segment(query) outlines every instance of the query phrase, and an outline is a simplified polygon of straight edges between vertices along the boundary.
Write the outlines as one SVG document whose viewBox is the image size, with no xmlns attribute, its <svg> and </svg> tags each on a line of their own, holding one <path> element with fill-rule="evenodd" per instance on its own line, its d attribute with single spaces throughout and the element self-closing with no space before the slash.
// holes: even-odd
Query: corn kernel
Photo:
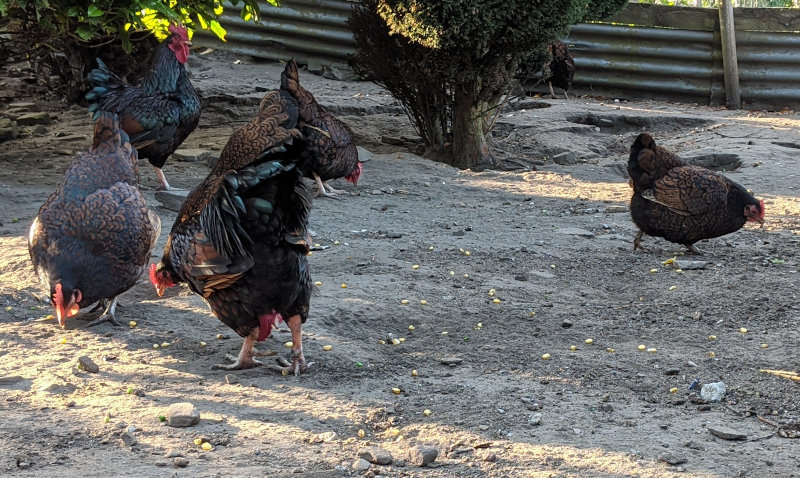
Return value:
<svg viewBox="0 0 800 478">
<path fill-rule="evenodd" d="M 678 389 L 677 387 L 674 387 L 670 389 L 669 392 L 675 394 L 673 393 L 677 393 Z"/>
<path fill-rule="evenodd" d="M 66 337 L 62 337 L 59 341 L 59 343 L 64 344 L 68 343 L 67 342 L 67 338 Z"/>
<path fill-rule="evenodd" d="M 542 360 L 549 360 L 551 357 L 552 356 L 548 353 L 546 353 L 541 356 Z"/>
<path fill-rule="evenodd" d="M 393 394 L 398 395 L 402 393 L 402 390 L 400 388 L 394 387 L 391 390 Z"/>
<path fill-rule="evenodd" d="M 496 304 L 502 303 L 500 302 L 502 301 L 498 298 L 494 298 L 492 302 Z"/>
<path fill-rule="evenodd" d="M 402 299 L 401 302 L 401 304 L 405 305 L 409 304 L 409 300 L 407 299 Z"/>
<path fill-rule="evenodd" d="M 202 341 L 200 341 L 199 344 L 201 347 L 205 347 L 207 345 L 206 342 Z"/>
<path fill-rule="evenodd" d="M 427 301 L 423 299 L 424 300 L 420 300 L 420 304 L 423 305 L 427 305 Z"/>
<path fill-rule="evenodd" d="M 571 351 L 576 351 L 578 349 L 576 345 L 571 345 L 570 348 Z"/>
<path fill-rule="evenodd" d="M 589 345 L 593 344 L 593 339 L 589 338 L 585 340 L 585 343 Z"/>
<path fill-rule="evenodd" d="M 170 346 L 170 343 L 168 342 L 164 342 L 161 344 L 161 348 L 165 348 Z"/>
<path fill-rule="evenodd" d="M 288 348 L 289 348 L 293 347 L 293 343 L 292 341 L 289 341 L 285 342 L 284 346 Z"/>
<path fill-rule="evenodd" d="M 426 408 L 423 412 L 423 415 L 427 417 L 431 415 L 432 414 L 431 410 L 427 409 Z"/>
<path fill-rule="evenodd" d="M 412 269 L 415 270 L 419 269 L 420 266 L 418 264 L 414 264 L 413 266 L 412 264 Z"/>
<path fill-rule="evenodd" d="M 158 349 L 160 347 L 159 344 L 153 344 L 152 348 L 154 349 Z"/>
<path fill-rule="evenodd" d="M 746 334 L 748 331 L 748 329 L 743 327 L 739 329 L 739 332 L 743 334 Z"/>
<path fill-rule="evenodd" d="M 647 351 L 649 353 L 657 353 L 657 349 L 655 348 L 648 348 Z"/>
<path fill-rule="evenodd" d="M 419 374 L 417 370 L 415 369 L 414 368 L 411 372 L 411 374 L 413 377 L 417 377 Z"/>
<path fill-rule="evenodd" d="M 708 355 L 710 357 L 715 357 L 716 354 L 712 351 L 713 352 L 709 352 Z"/>
<path fill-rule="evenodd" d="M 642 344 L 637 347 L 638 350 L 642 351 L 646 350 L 646 346 Z"/>
<path fill-rule="evenodd" d="M 764 349 L 765 349 L 769 347 L 768 344 L 764 343 L 763 343 L 759 346 Z"/>
<path fill-rule="evenodd" d="M 674 286 L 670 286 L 669 289 L 671 291 L 673 291 L 677 289 L 677 286 L 673 285 Z"/>
<path fill-rule="evenodd" d="M 205 451 L 209 451 L 213 449 L 213 446 L 208 442 L 204 442 L 203 444 L 202 442 L 201 448 Z"/>
<path fill-rule="evenodd" d="M 137 326 L 137 322 L 133 320 L 132 320 L 130 321 L 129 322 L 129 327 L 134 328 Z"/>
<path fill-rule="evenodd" d="M 455 271 L 452 271 L 452 270 L 448 273 L 452 276 L 456 275 L 455 274 Z"/>
<path fill-rule="evenodd" d="M 407 340 L 403 337 L 401 337 L 397 339 L 400 343 L 403 343 Z"/>
<path fill-rule="evenodd" d="M 717 339 L 717 336 L 715 335 L 709 335 L 708 339 L 712 341 Z"/>
<path fill-rule="evenodd" d="M 363 429 L 359 429 L 357 433 L 358 437 L 360 438 L 364 438 L 365 436 L 365 431 Z"/>
<path fill-rule="evenodd" d="M 315 286 L 320 287 L 318 286 L 322 286 L 322 282 L 320 281 L 316 281 L 315 284 Z"/>
<path fill-rule="evenodd" d="M 386 341 L 382 339 L 378 340 L 378 342 L 380 345 L 386 345 Z"/>
<path fill-rule="evenodd" d="M 340 287 L 343 289 L 346 289 L 347 288 L 347 284 L 346 283 L 342 283 Z"/>
<path fill-rule="evenodd" d="M 467 250 L 463 253 L 467 256 L 470 256 L 471 254 L 471 252 Z"/>
<path fill-rule="evenodd" d="M 408 328 L 408 330 L 412 331 L 415 330 L 415 326 L 413 325 L 409 325 Z"/>
<path fill-rule="evenodd" d="M 340 241 L 336 240 L 332 243 L 335 245 L 340 245 Z"/>
<path fill-rule="evenodd" d="M 393 340 L 392 338 L 392 344 L 394 345 L 398 345 L 402 342 L 397 338 L 394 338 Z"/>
<path fill-rule="evenodd" d="M 650 269 L 650 273 L 654 273 L 658 272 L 658 270 L 654 268 L 652 269 Z"/>
<path fill-rule="evenodd" d="M 194 440 L 194 444 L 198 446 L 202 445 L 203 441 L 201 438 L 195 438 Z"/>
<path fill-rule="evenodd" d="M 610 353 L 614 353 L 615 351 L 615 349 L 613 348 L 607 348 L 607 352 Z"/>
<path fill-rule="evenodd" d="M 330 345 L 325 345 L 322 347 L 324 351 L 330 351 L 334 348 Z"/>
</svg>

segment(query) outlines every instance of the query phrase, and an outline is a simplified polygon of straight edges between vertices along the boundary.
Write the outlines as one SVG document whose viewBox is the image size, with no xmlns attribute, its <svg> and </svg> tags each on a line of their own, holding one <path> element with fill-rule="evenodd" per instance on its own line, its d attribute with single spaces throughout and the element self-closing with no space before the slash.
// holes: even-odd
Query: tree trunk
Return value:
<svg viewBox="0 0 800 478">
<path fill-rule="evenodd" d="M 453 152 L 452 165 L 462 169 L 492 166 L 493 162 L 489 145 L 489 130 L 488 123 L 493 112 L 486 103 L 477 101 L 479 84 L 467 84 L 456 88 L 454 99 L 453 122 Z"/>
</svg>

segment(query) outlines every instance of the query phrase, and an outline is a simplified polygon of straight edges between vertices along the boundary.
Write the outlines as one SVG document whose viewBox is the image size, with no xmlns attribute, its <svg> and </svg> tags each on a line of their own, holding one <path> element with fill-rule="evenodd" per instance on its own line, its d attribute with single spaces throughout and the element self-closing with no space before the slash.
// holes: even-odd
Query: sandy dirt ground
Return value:
<svg viewBox="0 0 800 478">
<path fill-rule="evenodd" d="M 697 106 L 608 98 L 530 99 L 512 104 L 499 118 L 494 137 L 502 161 L 498 170 L 462 171 L 417 156 L 419 141 L 396 101 L 371 83 L 332 81 L 302 70 L 300 79 L 327 106 L 353 127 L 361 145 L 372 152 L 357 191 L 341 180 L 334 184 L 351 192 L 339 200 L 317 199 L 309 221 L 319 247 L 310 258 L 314 280 L 321 283 L 304 330 L 305 353 L 314 366 L 300 377 L 277 375 L 264 368 L 228 373 L 210 368 L 241 347 L 241 339 L 217 320 L 199 297 L 177 287 L 160 300 L 146 278 L 121 297 L 121 327 L 72 319 L 60 330 L 32 270 L 26 246 L 27 230 L 41 203 L 54 189 L 73 156 L 90 144 L 91 122 L 83 107 L 66 107 L 26 81 L 24 70 L 0 79 L 0 104 L 30 100 L 54 118 L 49 125 L 20 127 L 20 137 L 0 145 L 0 475 L 40 477 L 131 476 L 144 477 L 281 476 L 572 477 L 783 477 L 800 476 L 799 382 L 763 370 L 798 371 L 800 308 L 797 297 L 800 219 L 800 118 L 792 112 L 730 111 Z M 702 242 L 704 269 L 677 271 L 664 261 L 682 257 L 682 247 L 656 238 L 644 238 L 650 252 L 633 251 L 634 228 L 627 207 L 631 193 L 624 170 L 628 146 L 643 129 L 686 158 L 724 152 L 736 156 L 725 173 L 766 201 L 767 221 L 763 229 L 749 225 L 733 235 Z M 193 80 L 204 99 L 204 119 L 183 146 L 219 152 L 233 129 L 251 117 L 264 90 L 278 86 L 280 67 L 214 53 L 192 56 Z M 208 173 L 205 163 L 170 161 L 163 170 L 173 186 L 190 189 Z M 140 163 L 143 191 L 166 225 L 152 261 L 157 261 L 176 213 L 157 206 L 153 168 Z M 191 402 L 200 413 L 200 423 L 190 428 L 171 428 L 158 419 L 175 402 Z M 354 471 L 360 452 L 372 445 L 392 454 L 391 463 Z M 728 389 L 722 402 L 706 401 L 697 392 L 702 385 L 722 381 Z M 287 355 L 285 326 L 258 347 Z M 421 447 L 435 447 L 439 456 L 426 468 L 415 467 L 412 454 Z M 99 365 L 99 373 L 87 373 L 76 366 L 82 355 Z M 213 445 L 209 451 L 194 443 L 199 437 Z"/>
</svg>

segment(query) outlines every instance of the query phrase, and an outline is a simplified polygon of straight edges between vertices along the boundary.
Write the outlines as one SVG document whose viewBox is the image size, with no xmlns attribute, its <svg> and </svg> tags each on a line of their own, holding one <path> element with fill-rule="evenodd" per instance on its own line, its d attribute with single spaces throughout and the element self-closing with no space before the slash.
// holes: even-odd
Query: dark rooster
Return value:
<svg viewBox="0 0 800 478">
<path fill-rule="evenodd" d="M 292 336 L 292 364 L 283 361 L 281 371 L 298 374 L 307 368 L 301 341 L 301 327 L 307 318 L 312 287 L 307 260 L 310 239 L 307 232 L 307 221 L 311 198 L 302 176 L 302 162 L 309 160 L 296 126 L 298 111 L 297 102 L 285 91 L 272 90 L 263 98 L 257 117 L 233 133 L 216 164 L 205 180 L 192 191 L 184 203 L 171 231 L 160 264 L 151 266 L 150 278 L 161 297 L 165 288 L 185 281 L 193 291 L 203 297 L 218 318 L 244 338 L 244 344 L 233 364 L 215 366 L 224 369 L 244 369 L 261 365 L 254 357 L 253 344 L 269 336 L 273 327 L 285 319 Z"/>
<path fill-rule="evenodd" d="M 353 139 L 353 132 L 347 125 L 329 113 L 317 103 L 313 95 L 299 84 L 298 68 L 295 60 L 289 60 L 281 77 L 281 89 L 290 93 L 299 104 L 299 115 L 298 128 L 303 135 L 304 141 L 312 155 L 312 160 L 305 174 L 316 181 L 318 191 L 316 196 L 329 196 L 343 192 L 334 189 L 325 182 L 342 177 L 357 186 L 363 167 L 358 158 L 358 151 Z"/>
<path fill-rule="evenodd" d="M 551 58 L 550 62 L 546 64 L 543 73 L 544 80 L 548 83 L 552 98 L 556 98 L 553 88 L 554 85 L 564 90 L 565 99 L 568 99 L 567 91 L 571 88 L 575 70 L 574 58 L 570 53 L 566 44 L 560 40 L 556 40 L 549 48 Z"/>
<path fill-rule="evenodd" d="M 91 71 L 87 78 L 93 87 L 85 96 L 90 103 L 89 111 L 95 113 L 95 119 L 100 111 L 105 111 L 118 114 L 123 128 L 128 134 L 131 142 L 142 158 L 147 158 L 154 168 L 162 189 L 171 189 L 161 169 L 168 158 L 198 125 L 201 109 L 200 101 L 187 76 L 184 66 L 189 54 L 189 42 L 187 30 L 184 26 L 171 25 L 169 29 L 170 35 L 155 52 L 150 69 L 146 74 L 140 87 L 132 87 L 115 74 L 98 58 L 98 68 Z"/>
<path fill-rule="evenodd" d="M 150 253 L 160 233 L 160 218 L 149 209 L 138 187 L 137 155 L 115 115 L 102 113 L 96 123 L 93 147 L 70 165 L 60 186 L 41 207 L 30 229 L 29 238 L 29 250 L 35 271 L 49 293 L 59 324 L 63 327 L 67 318 L 75 315 L 81 309 L 99 301 L 98 307 L 110 301 L 102 316 L 89 325 L 93 325 L 108 320 L 115 324 L 116 297 L 133 286 L 146 268 Z"/>
<path fill-rule="evenodd" d="M 701 253 L 693 244 L 701 240 L 717 237 L 737 231 L 748 221 L 758 222 L 763 225 L 765 210 L 763 201 L 755 198 L 743 187 L 724 176 L 702 167 L 689 165 L 672 153 L 657 145 L 649 134 L 643 133 L 638 136 L 632 146 L 628 164 L 628 170 L 634 192 L 631 201 L 631 214 L 633 221 L 640 230 L 634 241 L 634 249 L 641 248 L 641 240 L 643 233 L 664 238 L 669 241 L 686 246 L 691 252 Z"/>
</svg>

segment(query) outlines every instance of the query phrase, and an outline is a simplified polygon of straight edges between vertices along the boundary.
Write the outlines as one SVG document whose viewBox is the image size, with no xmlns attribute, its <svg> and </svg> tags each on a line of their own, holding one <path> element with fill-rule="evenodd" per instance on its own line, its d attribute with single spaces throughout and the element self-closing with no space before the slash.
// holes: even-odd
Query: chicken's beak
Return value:
<svg viewBox="0 0 800 478">
<path fill-rule="evenodd" d="M 58 321 L 59 326 L 63 327 L 64 329 L 65 325 L 67 315 L 66 311 L 63 306 L 64 305 L 58 304 L 55 307 L 56 317 Z"/>
<path fill-rule="evenodd" d="M 164 293 L 166 288 L 164 286 L 160 285 L 156 285 L 156 291 L 159 297 L 163 297 Z"/>
</svg>

